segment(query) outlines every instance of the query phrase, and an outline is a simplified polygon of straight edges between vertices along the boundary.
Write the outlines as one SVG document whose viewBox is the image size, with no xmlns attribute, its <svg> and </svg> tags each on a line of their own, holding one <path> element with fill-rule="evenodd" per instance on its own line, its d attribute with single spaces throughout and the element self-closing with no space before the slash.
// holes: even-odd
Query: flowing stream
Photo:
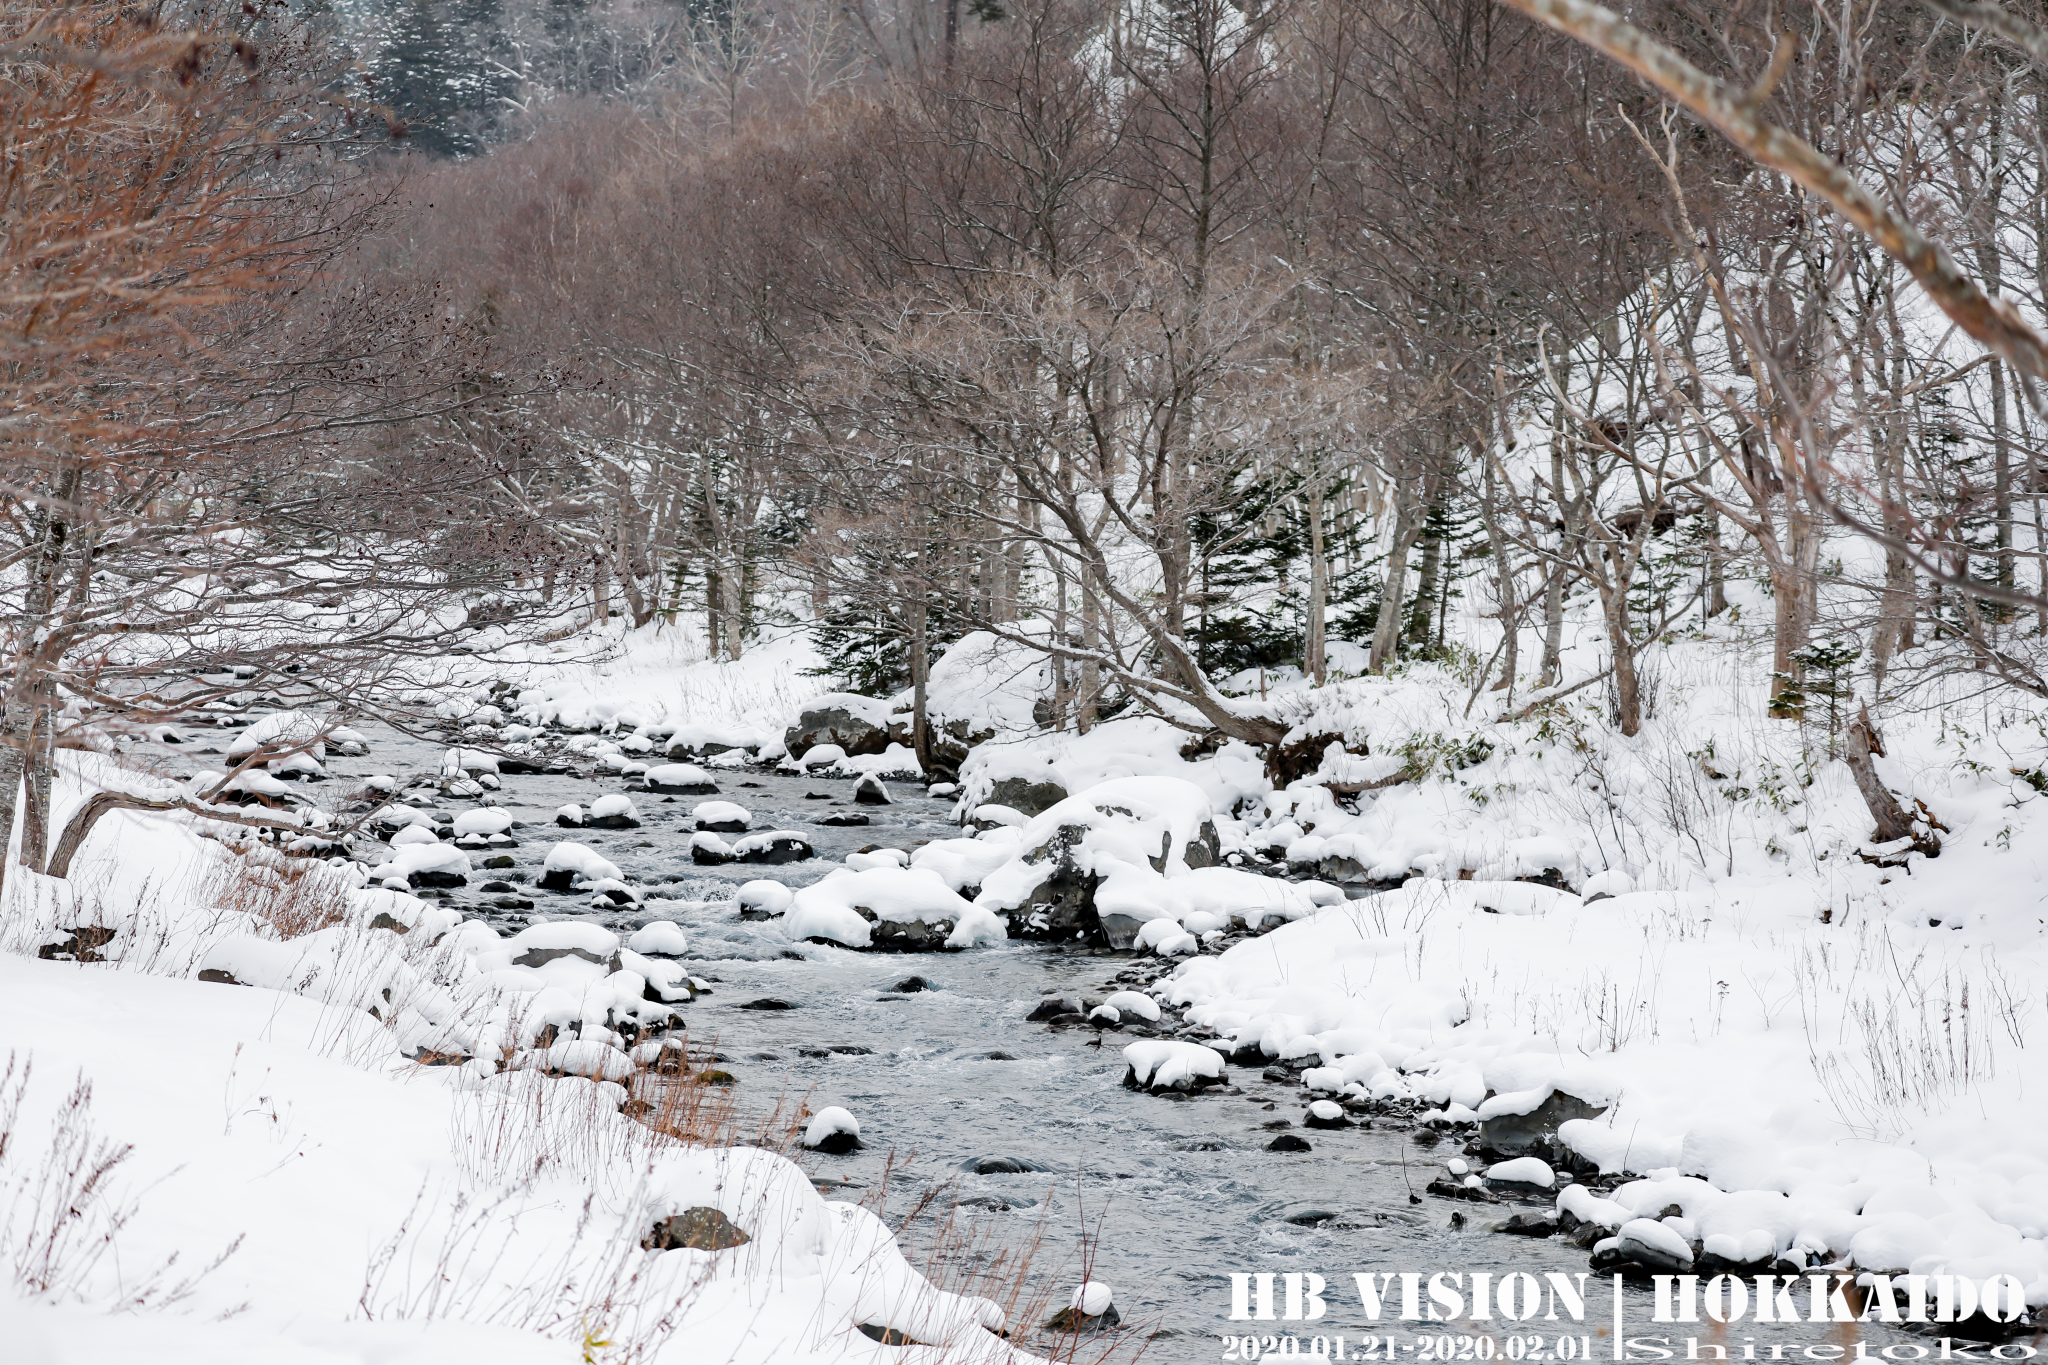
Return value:
<svg viewBox="0 0 2048 1365">
<path fill-rule="evenodd" d="M 860 1198 L 893 1221 L 924 1204 L 902 1234 L 914 1260 L 924 1254 L 943 1209 L 971 1241 L 935 1271 L 942 1283 L 999 1248 L 1036 1248 L 1032 1274 L 1066 1293 L 1086 1275 L 1111 1285 L 1130 1340 L 1146 1338 L 1145 1361 L 1223 1360 L 1223 1336 L 1246 1332 L 1348 1335 L 1355 1356 L 1360 1336 L 1387 1332 L 1361 1313 L 1353 1272 L 1584 1272 L 1587 1253 L 1564 1242 L 1489 1233 L 1513 1208 L 1453 1202 L 1422 1194 L 1458 1144 L 1423 1145 L 1390 1125 L 1304 1132 L 1301 1087 L 1233 1066 L 1234 1094 L 1168 1100 L 1123 1089 L 1122 1035 L 1025 1022 L 1045 994 L 1109 995 L 1133 956 L 1024 943 L 954 954 L 871 954 L 790 941 L 777 922 L 741 922 L 730 896 L 739 882 L 763 876 L 802 886 L 868 844 L 903 848 L 954 835 L 949 802 L 900 783 L 888 807 L 855 807 L 850 779 L 714 770 L 722 795 L 753 812 L 753 830 L 796 829 L 816 846 L 816 859 L 777 867 L 696 868 L 689 859 L 690 809 L 701 797 L 634 794 L 644 826 L 622 831 L 557 829 L 555 809 L 630 788 L 620 776 L 506 775 L 497 801 L 522 823 L 511 880 L 533 911 L 496 909 L 479 873 L 447 900 L 511 932 L 535 917 L 592 917 L 616 929 L 670 917 L 689 935 L 689 969 L 713 988 L 685 1011 L 693 1051 L 716 1050 L 744 1105 L 765 1113 L 779 1100 L 845 1106 L 861 1123 L 863 1151 L 802 1159 L 831 1197 Z M 1322 1273 L 1330 1314 L 1318 1323 L 1230 1323 L 1232 1271 Z M 531 889 L 557 838 L 591 845 L 651 897 L 645 906 L 595 912 L 586 897 Z M 445 749 L 368 726 L 370 755 L 329 760 L 336 777 L 437 772 Z M 1610 1358 L 1611 1291 L 1595 1277 L 1587 1325 L 1598 1359 Z M 1418 1334 L 1506 1329 L 1508 1323 L 1398 1324 L 1403 1358 L 1413 1360 Z M 1649 1294 L 1630 1288 L 1626 1307 L 1635 1331 L 1686 1334 L 1703 1328 L 1648 1328 Z M 1758 1342 L 1849 1340 L 1818 1326 L 1761 1330 Z M 1311 1142 L 1311 1152 L 1267 1151 L 1281 1124 Z M 819 817 L 860 811 L 873 819 L 867 827 L 821 827 Z M 912 994 L 889 989 L 914 973 L 930 985 Z M 1008 1158 L 1006 1173 L 975 1173 L 987 1158 Z M 789 1003 L 781 1011 L 742 1008 L 764 997 Z M 1570 1325 L 1536 1322 L 1547 1344 Z M 1863 1330 L 1872 1347 L 1900 1337 Z M 472 803 L 436 800 L 454 813 Z"/>
</svg>

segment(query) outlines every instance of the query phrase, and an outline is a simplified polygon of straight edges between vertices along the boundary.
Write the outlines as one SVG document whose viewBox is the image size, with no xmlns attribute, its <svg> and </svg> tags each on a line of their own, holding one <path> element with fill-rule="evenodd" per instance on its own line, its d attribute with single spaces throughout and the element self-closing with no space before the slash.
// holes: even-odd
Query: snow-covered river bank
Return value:
<svg viewBox="0 0 2048 1365">
<path fill-rule="evenodd" d="M 792 940 L 778 921 L 741 921 L 733 891 L 760 876 L 802 887 L 869 845 L 906 849 L 955 834 L 948 801 L 899 784 L 889 806 L 855 806 L 850 780 L 742 768 L 717 770 L 718 797 L 746 805 L 756 830 L 795 829 L 816 847 L 816 858 L 778 866 L 698 867 L 690 858 L 692 796 L 652 796 L 618 775 L 505 774 L 492 800 L 517 821 L 513 868 L 473 873 L 468 886 L 443 892 L 444 903 L 512 931 L 532 920 L 590 919 L 620 931 L 668 918 L 687 934 L 687 969 L 712 987 L 684 1010 L 692 1051 L 732 1073 L 741 1110 L 764 1115 L 783 1102 L 847 1108 L 861 1122 L 862 1151 L 805 1158 L 822 1190 L 877 1207 L 893 1222 L 917 1209 L 901 1240 L 920 1261 L 938 1224 L 953 1210 L 968 1247 L 935 1271 L 941 1281 L 1002 1249 L 1036 1248 L 1033 1274 L 1050 1289 L 1091 1278 L 1111 1284 L 1126 1325 L 1152 1337 L 1146 1360 L 1214 1360 L 1218 1337 L 1247 1330 L 1230 1322 L 1230 1272 L 1305 1270 L 1345 1284 L 1353 1271 L 1584 1272 L 1587 1253 L 1563 1240 L 1503 1236 L 1488 1231 L 1517 1206 L 1448 1201 L 1423 1193 L 1461 1144 L 1393 1118 L 1330 1131 L 1303 1131 L 1308 1096 L 1290 1072 L 1233 1066 L 1229 1092 L 1158 1098 L 1124 1089 L 1123 1034 L 1027 1021 L 1046 996 L 1107 996 L 1165 968 L 1160 959 L 1017 941 L 957 954 L 864 953 Z M 646 899 L 640 906 L 594 909 L 589 894 L 538 890 L 543 861 L 559 839 L 575 839 L 617 866 Z M 336 779 L 435 773 L 447 750 L 377 729 L 366 757 L 329 759 Z M 556 809 L 631 790 L 643 823 L 635 829 L 559 829 Z M 1327 1331 L 1371 1332 L 1343 1291 Z M 1279 1131 L 1306 1137 L 1310 1151 L 1269 1150 Z M 1630 1290 L 1630 1317 L 1644 1322 L 1652 1310 L 1647 1290 Z M 471 808 L 421 786 L 428 810 Z M 858 811 L 872 823 L 849 828 L 817 821 Z M 924 989 L 895 989 L 915 975 Z"/>
</svg>

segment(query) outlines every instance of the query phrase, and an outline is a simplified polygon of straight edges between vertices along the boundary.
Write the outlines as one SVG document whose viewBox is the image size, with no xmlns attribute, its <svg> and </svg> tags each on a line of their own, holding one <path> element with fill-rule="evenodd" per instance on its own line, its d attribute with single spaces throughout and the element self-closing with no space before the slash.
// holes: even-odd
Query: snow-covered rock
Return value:
<svg viewBox="0 0 2048 1365">
<path fill-rule="evenodd" d="M 665 794 L 690 795 L 715 795 L 719 790 L 717 784 L 703 768 L 691 764 L 667 763 L 649 767 L 644 775 L 644 780 L 650 790 Z"/>
<path fill-rule="evenodd" d="M 539 885 L 542 889 L 564 891 L 572 889 L 578 881 L 623 880 L 623 873 L 618 867 L 584 844 L 564 840 L 554 845 L 546 856 Z"/>
<path fill-rule="evenodd" d="M 1185 1092 L 1208 1085 L 1225 1083 L 1227 1073 L 1222 1055 L 1211 1047 L 1175 1040 L 1147 1040 L 1130 1044 L 1122 1050 L 1128 1069 L 1123 1083 L 1131 1088 L 1157 1092 L 1172 1090 Z"/>
<path fill-rule="evenodd" d="M 712 801 L 700 803 L 692 809 L 695 830 L 716 833 L 742 833 L 752 825 L 752 814 L 743 807 L 730 801 Z"/>
<path fill-rule="evenodd" d="M 796 892 L 784 922 L 792 937 L 821 939 L 853 948 L 904 951 L 954 950 L 1001 942 L 1007 936 L 1002 920 L 961 898 L 935 874 L 921 869 L 889 866 L 834 873 Z"/>
<path fill-rule="evenodd" d="M 860 1126 L 852 1114 L 842 1107 L 829 1106 L 817 1112 L 807 1125 L 802 1141 L 805 1148 L 833 1154 L 838 1154 L 860 1149 Z"/>
</svg>

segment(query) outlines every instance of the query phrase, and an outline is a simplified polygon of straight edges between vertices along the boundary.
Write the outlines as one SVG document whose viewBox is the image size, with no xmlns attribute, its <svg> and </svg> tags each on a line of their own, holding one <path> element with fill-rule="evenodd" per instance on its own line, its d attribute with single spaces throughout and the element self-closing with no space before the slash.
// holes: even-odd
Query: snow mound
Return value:
<svg viewBox="0 0 2048 1365">
<path fill-rule="evenodd" d="M 961 949 L 1002 942 L 1008 935 L 1001 919 L 962 898 L 937 875 L 924 869 L 881 866 L 859 871 L 838 871 L 795 893 L 784 923 L 794 938 L 821 938 L 855 948 L 876 946 L 876 930 L 896 928 L 906 947 Z"/>
</svg>

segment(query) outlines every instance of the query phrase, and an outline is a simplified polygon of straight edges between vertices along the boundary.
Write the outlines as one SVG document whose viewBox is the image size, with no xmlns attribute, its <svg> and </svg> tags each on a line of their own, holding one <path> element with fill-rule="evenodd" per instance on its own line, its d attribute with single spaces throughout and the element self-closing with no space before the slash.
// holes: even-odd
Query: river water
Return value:
<svg viewBox="0 0 2048 1365">
<path fill-rule="evenodd" d="M 1318 1272 L 1329 1280 L 1330 1315 L 1316 1324 L 1257 1323 L 1265 1333 L 1347 1334 L 1355 1356 L 1360 1335 L 1384 1333 L 1361 1314 L 1351 1272 L 1584 1272 L 1587 1253 L 1563 1242 L 1489 1233 L 1512 1207 L 1457 1203 L 1422 1194 L 1457 1145 L 1426 1146 L 1389 1126 L 1306 1132 L 1300 1086 L 1234 1066 L 1235 1094 L 1169 1100 L 1123 1089 L 1122 1036 L 1025 1022 L 1046 993 L 1109 995 L 1133 956 L 1018 942 L 958 954 L 880 955 L 791 942 L 776 922 L 740 922 L 731 895 L 738 883 L 763 876 L 802 886 L 866 845 L 906 848 L 955 834 L 948 802 L 899 783 L 889 807 L 854 807 L 851 781 L 739 770 L 714 771 L 722 796 L 752 810 L 754 830 L 797 829 L 817 847 L 816 859 L 778 867 L 697 868 L 688 855 L 692 798 L 633 793 L 644 827 L 626 831 L 557 829 L 555 809 L 635 786 L 619 776 L 506 776 L 495 799 L 521 822 L 513 880 L 543 918 L 591 917 L 618 929 L 670 917 L 687 931 L 691 972 L 713 984 L 686 1012 L 693 1050 L 716 1050 L 744 1105 L 764 1114 L 780 1101 L 845 1106 L 861 1123 L 863 1151 L 802 1158 L 829 1196 L 859 1199 L 905 1225 L 904 1246 L 921 1263 L 947 1210 L 967 1242 L 940 1254 L 932 1273 L 950 1287 L 992 1292 L 967 1275 L 1030 1248 L 1032 1285 L 1064 1295 L 1085 1276 L 1109 1283 L 1126 1327 L 1118 1354 L 1165 1362 L 1218 1361 L 1249 1324 L 1230 1323 L 1230 1272 Z M 558 837 L 591 845 L 651 897 L 644 907 L 598 913 L 582 897 L 529 890 Z M 336 777 L 436 772 L 444 748 L 367 727 L 370 755 L 329 760 Z M 478 888 L 486 873 L 448 900 L 513 931 L 530 913 L 495 909 Z M 1610 1357 L 1611 1292 L 1597 1279 L 1587 1332 L 1600 1359 Z M 1758 1341 L 1841 1340 L 1816 1327 L 1760 1330 Z M 1283 1122 L 1313 1145 L 1307 1153 L 1266 1150 Z M 874 821 L 864 829 L 818 826 L 821 815 L 860 810 Z M 1625 1305 L 1631 1323 L 1647 1323 L 1649 1295 L 1631 1287 Z M 970 1168 L 988 1157 L 1009 1158 L 1018 1171 L 979 1175 Z M 1415 1360 L 1416 1323 L 1403 1325 L 1401 1359 Z M 908 995 L 889 988 L 915 973 L 931 987 Z M 786 1011 L 742 1008 L 764 996 L 789 1002 Z M 1451 1324 L 1440 1330 L 1463 1334 L 1505 1324 Z M 474 803 L 436 798 L 433 807 L 458 812 Z M 1903 1338 L 1864 1331 L 1871 1346 Z M 1542 1323 L 1546 1340 L 1569 1328 Z"/>
</svg>

